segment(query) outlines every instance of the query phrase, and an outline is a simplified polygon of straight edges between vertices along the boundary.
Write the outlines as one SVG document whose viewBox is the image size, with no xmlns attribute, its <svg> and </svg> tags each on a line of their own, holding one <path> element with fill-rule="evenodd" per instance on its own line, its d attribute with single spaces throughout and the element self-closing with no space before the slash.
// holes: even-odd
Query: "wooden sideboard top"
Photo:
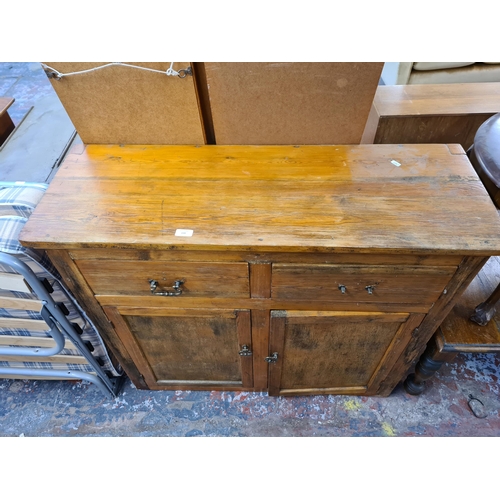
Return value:
<svg viewBox="0 0 500 500">
<path fill-rule="evenodd" d="M 460 145 L 420 145 L 294 146 L 137 146 L 95 145 L 79 146 L 69 154 L 20 235 L 21 242 L 27 246 L 46 249 L 111 248 L 209 250 L 291 251 L 406 253 L 434 253 L 472 255 L 500 255 L 500 217 Z M 192 236 L 175 236 L 178 229 L 194 231 Z"/>
</svg>

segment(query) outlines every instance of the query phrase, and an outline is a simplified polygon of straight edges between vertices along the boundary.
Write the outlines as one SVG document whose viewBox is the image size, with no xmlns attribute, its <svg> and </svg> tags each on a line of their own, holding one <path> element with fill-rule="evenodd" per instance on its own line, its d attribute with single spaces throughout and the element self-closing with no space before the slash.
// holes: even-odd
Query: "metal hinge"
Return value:
<svg viewBox="0 0 500 500">
<path fill-rule="evenodd" d="M 241 350 L 239 351 L 239 355 L 242 356 L 252 356 L 252 352 L 248 346 L 249 345 L 243 345 Z"/>
<path fill-rule="evenodd" d="M 279 353 L 275 352 L 270 356 L 266 357 L 265 360 L 268 363 L 276 363 L 278 359 L 278 354 Z"/>
</svg>

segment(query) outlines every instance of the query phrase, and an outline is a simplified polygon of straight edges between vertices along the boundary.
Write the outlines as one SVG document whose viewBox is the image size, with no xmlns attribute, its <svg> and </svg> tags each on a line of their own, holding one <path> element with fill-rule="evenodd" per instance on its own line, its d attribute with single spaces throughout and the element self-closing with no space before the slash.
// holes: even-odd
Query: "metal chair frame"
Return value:
<svg viewBox="0 0 500 500">
<path fill-rule="evenodd" d="M 0 263 L 4 264 L 9 266 L 22 276 L 42 304 L 40 313 L 50 329 L 47 333 L 54 339 L 56 346 L 47 348 L 35 347 L 30 348 L 16 347 L 8 347 L 0 348 L 0 356 L 12 356 L 43 357 L 50 356 L 60 353 L 65 347 L 65 333 L 92 367 L 96 374 L 77 370 L 63 370 L 36 368 L 22 368 L 0 367 L 0 374 L 3 375 L 20 377 L 24 376 L 74 380 L 86 380 L 96 385 L 107 396 L 113 398 L 117 396 L 121 377 L 110 378 L 92 355 L 89 349 L 81 339 L 73 326 L 34 273 L 26 264 L 13 255 L 0 252 Z"/>
</svg>

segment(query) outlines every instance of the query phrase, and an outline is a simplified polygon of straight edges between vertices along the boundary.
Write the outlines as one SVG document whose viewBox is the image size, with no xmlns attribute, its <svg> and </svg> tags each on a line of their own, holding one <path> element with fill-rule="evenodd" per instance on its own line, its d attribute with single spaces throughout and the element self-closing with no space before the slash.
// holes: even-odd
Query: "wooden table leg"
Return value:
<svg viewBox="0 0 500 500">
<path fill-rule="evenodd" d="M 497 303 L 500 299 L 500 283 L 497 287 L 487 300 L 476 307 L 473 314 L 469 319 L 482 326 L 485 326 L 491 319 L 495 313 L 495 308 Z"/>
<path fill-rule="evenodd" d="M 407 392 L 412 395 L 418 395 L 422 393 L 425 387 L 425 381 L 431 378 L 439 369 L 443 363 L 452 361 L 459 352 L 446 352 L 442 351 L 440 346 L 437 341 L 437 337 L 440 333 L 439 330 L 430 340 L 425 351 L 415 367 L 415 372 L 407 377 L 404 383 L 404 387 Z"/>
</svg>

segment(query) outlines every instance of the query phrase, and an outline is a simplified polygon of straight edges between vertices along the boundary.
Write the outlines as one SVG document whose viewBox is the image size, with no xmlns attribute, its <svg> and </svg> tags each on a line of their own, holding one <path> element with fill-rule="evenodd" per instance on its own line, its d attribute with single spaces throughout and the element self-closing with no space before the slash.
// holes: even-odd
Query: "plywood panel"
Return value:
<svg viewBox="0 0 500 500">
<path fill-rule="evenodd" d="M 205 144 L 193 77 L 180 78 L 138 69 L 116 66 L 112 66 L 94 72 L 64 77 L 60 80 L 50 79 L 52 84 L 83 142 L 102 144 Z M 44 63 L 62 73 L 86 70 L 106 63 L 50 63 Z M 171 64 L 166 62 L 130 64 L 166 71 Z M 173 65 L 176 70 L 187 68 L 191 63 L 180 62 Z"/>
<path fill-rule="evenodd" d="M 205 67 L 214 127 L 216 143 L 225 145 L 234 144 L 359 144 L 370 110 L 381 72 L 383 63 L 205 63 Z"/>
</svg>

